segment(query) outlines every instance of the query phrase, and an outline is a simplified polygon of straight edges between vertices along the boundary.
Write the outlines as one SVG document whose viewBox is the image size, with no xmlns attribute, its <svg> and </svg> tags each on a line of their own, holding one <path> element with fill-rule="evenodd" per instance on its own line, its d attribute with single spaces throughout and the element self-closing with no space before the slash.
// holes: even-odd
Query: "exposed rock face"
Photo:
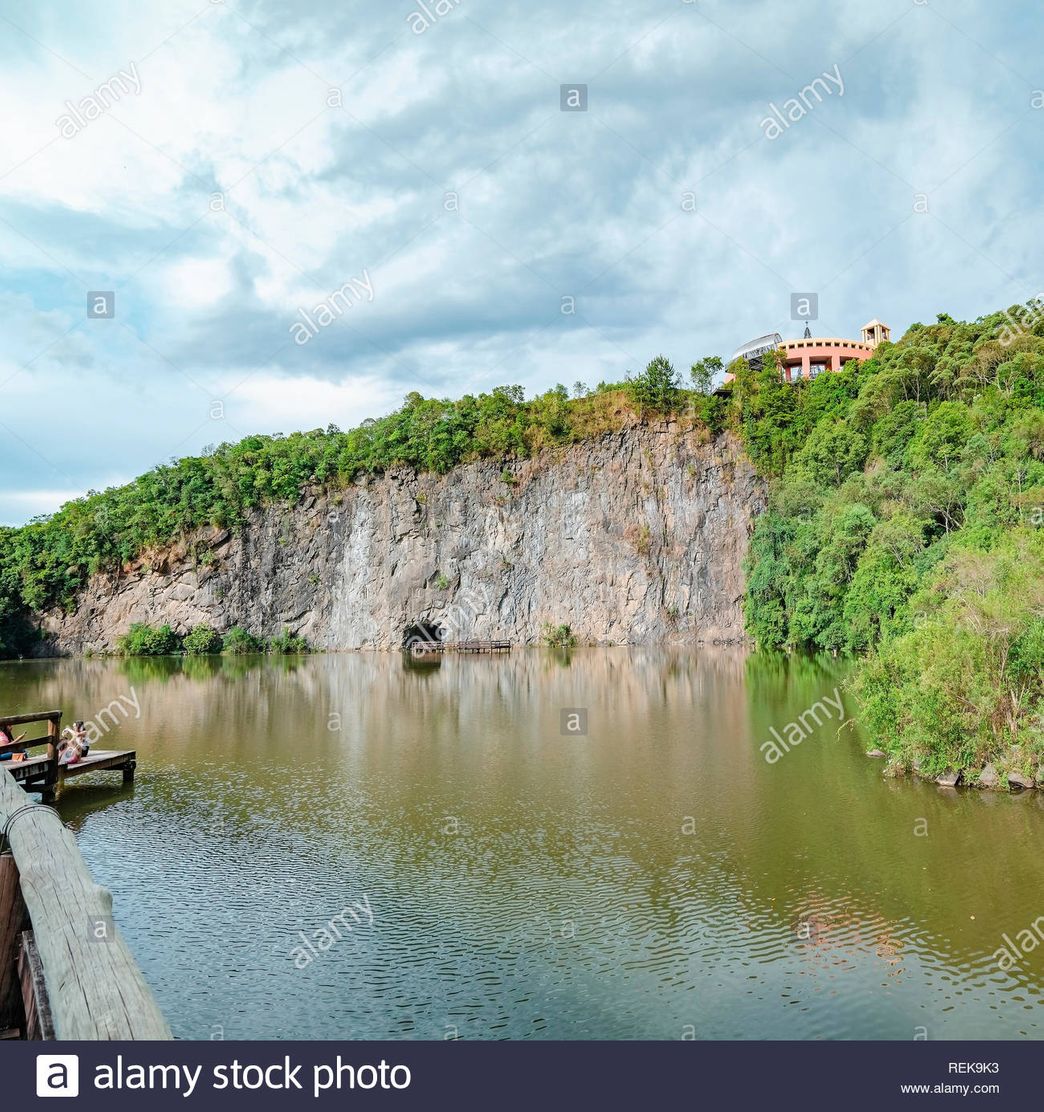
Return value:
<svg viewBox="0 0 1044 1112">
<path fill-rule="evenodd" d="M 132 622 L 169 623 L 180 633 L 203 622 L 223 631 L 236 624 L 267 638 L 287 627 L 323 649 L 398 648 L 413 625 L 431 623 L 449 639 L 504 638 L 519 643 L 538 641 L 543 623 L 568 623 L 581 643 L 630 644 L 742 640 L 743 562 L 754 518 L 764 507 L 764 489 L 735 439 L 726 435 L 704 444 L 705 434 L 670 423 L 639 425 L 508 465 L 480 460 L 438 477 L 402 469 L 356 483 L 341 492 L 308 494 L 295 508 L 273 506 L 256 513 L 238 535 L 212 530 L 113 575 L 95 576 L 70 614 L 50 613 L 43 618 L 51 652 L 110 651 Z"/>
</svg>

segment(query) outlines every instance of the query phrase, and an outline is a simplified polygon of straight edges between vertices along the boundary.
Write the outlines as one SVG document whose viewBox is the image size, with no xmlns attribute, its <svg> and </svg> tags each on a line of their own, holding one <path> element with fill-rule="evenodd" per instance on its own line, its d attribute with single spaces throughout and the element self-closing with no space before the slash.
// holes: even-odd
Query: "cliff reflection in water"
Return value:
<svg viewBox="0 0 1044 1112">
<path fill-rule="evenodd" d="M 77 783 L 60 802 L 98 879 L 115 890 L 117 916 L 179 1037 L 413 1037 L 750 1038 L 856 1037 L 911 1038 L 924 1026 L 931 1037 L 1040 1036 L 1034 1007 L 1043 966 L 1032 952 L 1007 976 L 990 963 L 1003 931 L 1013 934 L 1040 914 L 1037 843 L 1044 831 L 1039 795 L 988 797 L 884 780 L 855 725 L 828 720 L 773 765 L 759 745 L 845 681 L 837 662 L 747 657 L 737 651 L 584 650 L 416 661 L 394 654 L 351 654 L 287 660 L 237 659 L 37 662 L 0 667 L 7 712 L 56 706 L 81 719 L 132 692 L 142 715 L 121 720 L 104 743 L 139 750 L 138 781 L 132 790 Z M 374 912 L 373 928 L 350 933 L 303 970 L 289 956 L 298 940 L 365 896 Z M 587 735 L 562 734 L 562 709 L 586 710 Z"/>
</svg>

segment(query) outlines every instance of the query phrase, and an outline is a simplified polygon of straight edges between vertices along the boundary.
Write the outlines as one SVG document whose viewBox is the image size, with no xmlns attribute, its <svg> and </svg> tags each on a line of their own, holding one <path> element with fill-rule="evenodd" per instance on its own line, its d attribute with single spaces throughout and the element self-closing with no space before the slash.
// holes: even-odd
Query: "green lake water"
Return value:
<svg viewBox="0 0 1044 1112">
<path fill-rule="evenodd" d="M 833 711 L 775 763 L 766 762 L 760 746 L 837 688 L 851 712 L 844 665 L 796 660 L 774 664 L 735 653 L 620 648 L 557 654 L 542 649 L 418 664 L 395 654 L 347 654 L 283 660 L 59 661 L 0 665 L 0 702 L 6 714 L 61 707 L 67 719 L 93 719 L 114 700 L 125 708 L 98 747 L 137 749 L 137 782 L 125 788 L 112 773 L 83 778 L 58 803 L 97 879 L 114 893 L 116 919 L 179 1038 L 426 1039 L 789 1039 L 1040 1038 L 1044 942 L 1002 973 L 993 954 L 1044 914 L 1044 793 L 982 794 L 882 778 L 882 764 L 863 755 L 872 742 Z M 563 733 L 563 710 L 586 710 L 586 735 Z"/>
</svg>

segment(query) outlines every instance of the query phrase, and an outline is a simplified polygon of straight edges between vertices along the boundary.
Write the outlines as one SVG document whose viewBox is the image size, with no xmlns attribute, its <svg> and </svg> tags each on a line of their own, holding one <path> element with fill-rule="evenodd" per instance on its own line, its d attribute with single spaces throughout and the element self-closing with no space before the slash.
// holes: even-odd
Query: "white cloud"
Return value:
<svg viewBox="0 0 1044 1112">
<path fill-rule="evenodd" d="M 364 419 L 392 408 L 402 401 L 401 392 L 376 376 L 359 376 L 336 382 L 305 376 L 294 376 L 263 370 L 252 376 L 230 394 L 225 401 L 226 416 L 238 427 L 244 429 L 289 432 L 334 424 L 348 428 Z M 229 388 L 236 385 L 229 380 Z"/>
<path fill-rule="evenodd" d="M 232 280 L 227 260 L 212 258 L 186 258 L 163 268 L 161 275 L 161 281 L 167 292 L 171 304 L 181 306 L 189 310 L 205 307 L 211 308 L 232 290 Z"/>
<path fill-rule="evenodd" d="M 155 6 L 120 0 L 74 15 L 56 0 L 41 0 L 13 16 L 37 41 L 4 31 L 0 94 L 5 106 L 5 148 L 0 157 L 0 328 L 0 419 L 16 430 L 58 426 L 45 468 L 27 447 L 11 442 L 2 473 L 26 514 L 67 491 L 99 485 L 237 434 L 350 423 L 392 408 L 408 389 L 451 395 L 512 380 L 533 389 L 620 376 L 662 350 L 680 365 L 777 327 L 787 331 L 792 290 L 819 290 L 823 323 L 842 334 L 879 315 L 898 331 L 941 310 L 974 316 L 1036 292 L 1034 245 L 1042 232 L 1034 135 L 1040 121 L 1017 74 L 1036 71 L 1031 39 L 998 12 L 949 11 L 957 32 L 924 6 L 897 4 L 886 13 L 859 0 L 738 5 L 710 0 L 667 13 L 660 0 L 507 3 L 476 0 L 419 37 L 410 33 L 404 11 L 384 0 L 361 0 L 349 10 L 304 8 L 294 0 L 175 1 Z M 287 341 L 297 307 L 312 304 L 368 268 L 376 299 L 299 349 Z M 764 142 L 759 123 L 768 101 L 787 97 L 837 62 L 846 94 L 818 107 L 775 143 Z M 143 84 L 71 140 L 59 139 L 55 121 L 63 108 L 133 62 Z M 558 112 L 559 82 L 590 82 L 588 114 Z M 86 289 L 116 290 L 116 321 L 85 320 Z M 209 403 L 233 388 L 223 429 L 209 419 Z M 929 192 L 930 216 L 910 218 L 915 186 Z M 567 321 L 556 311 L 562 295 L 577 296 L 580 317 Z M 698 213 L 679 215 L 683 191 L 694 191 Z M 347 112 L 326 105 L 330 86 L 340 87 Z M 444 210 L 445 191 L 460 191 L 460 215 Z M 222 192 L 225 211 L 210 211 L 212 192 Z"/>
</svg>

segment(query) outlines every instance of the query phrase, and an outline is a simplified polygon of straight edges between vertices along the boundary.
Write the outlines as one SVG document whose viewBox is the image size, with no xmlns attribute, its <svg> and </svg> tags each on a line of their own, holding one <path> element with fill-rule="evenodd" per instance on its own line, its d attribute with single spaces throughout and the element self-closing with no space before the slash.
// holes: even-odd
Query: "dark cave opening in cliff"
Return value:
<svg viewBox="0 0 1044 1112">
<path fill-rule="evenodd" d="M 408 649 L 441 643 L 444 638 L 444 632 L 441 626 L 436 622 L 421 619 L 407 626 L 404 630 L 402 644 L 404 649 Z"/>
</svg>

